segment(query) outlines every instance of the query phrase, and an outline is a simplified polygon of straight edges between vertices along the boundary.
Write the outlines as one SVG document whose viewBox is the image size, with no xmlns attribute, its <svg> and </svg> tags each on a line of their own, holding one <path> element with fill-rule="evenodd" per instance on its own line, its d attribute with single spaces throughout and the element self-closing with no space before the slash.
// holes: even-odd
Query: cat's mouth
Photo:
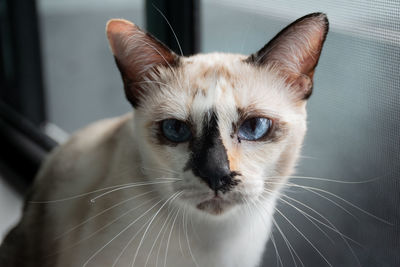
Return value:
<svg viewBox="0 0 400 267">
<path fill-rule="evenodd" d="M 199 210 L 215 215 L 219 215 L 234 205 L 231 201 L 226 200 L 221 197 L 217 195 L 216 195 L 211 198 L 207 200 L 201 202 L 196 206 Z"/>
<path fill-rule="evenodd" d="M 184 191 L 180 198 L 187 201 L 191 206 L 200 211 L 213 215 L 220 215 L 225 213 L 235 207 L 243 204 L 243 199 L 247 197 L 241 192 L 236 190 L 224 193 L 220 192 L 221 191 L 214 192 L 210 190 L 205 190 L 202 188 L 184 187 L 178 189 Z"/>
</svg>

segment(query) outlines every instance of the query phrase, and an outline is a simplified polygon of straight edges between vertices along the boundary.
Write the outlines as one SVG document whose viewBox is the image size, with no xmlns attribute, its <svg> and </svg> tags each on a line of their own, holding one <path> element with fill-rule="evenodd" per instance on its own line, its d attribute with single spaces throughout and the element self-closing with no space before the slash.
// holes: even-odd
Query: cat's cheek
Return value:
<svg viewBox="0 0 400 267">
<path fill-rule="evenodd" d="M 283 143 L 268 143 L 264 144 L 252 144 L 242 148 L 242 156 L 238 166 L 239 172 L 242 174 L 240 178 L 241 181 L 240 186 L 242 192 L 253 200 L 257 199 L 258 200 L 263 197 L 270 195 L 274 193 L 274 188 L 269 188 L 269 193 L 266 189 L 267 182 L 280 176 L 280 168 L 279 164 L 282 150 L 285 147 Z"/>
<path fill-rule="evenodd" d="M 188 151 L 188 145 L 186 142 L 185 144 L 181 144 L 176 147 L 170 148 L 166 148 L 166 152 L 167 152 L 165 156 L 169 158 L 165 159 L 170 162 L 170 165 L 175 172 L 179 172 L 181 174 L 183 173 L 185 166 L 189 160 L 190 156 L 190 154 Z"/>
<path fill-rule="evenodd" d="M 261 176 L 257 177 L 253 177 L 251 180 L 247 179 L 247 181 L 242 183 L 241 188 L 242 186 L 241 190 L 240 190 L 243 196 L 244 197 L 250 201 L 255 201 L 259 199 L 263 192 L 264 188 L 264 182 Z"/>
</svg>

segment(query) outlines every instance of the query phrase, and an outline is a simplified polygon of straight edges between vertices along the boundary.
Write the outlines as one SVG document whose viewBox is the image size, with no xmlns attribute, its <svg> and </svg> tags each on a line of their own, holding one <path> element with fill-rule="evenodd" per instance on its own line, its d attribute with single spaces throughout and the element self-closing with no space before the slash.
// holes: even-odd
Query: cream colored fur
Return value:
<svg viewBox="0 0 400 267">
<path fill-rule="evenodd" d="M 142 97 L 140 106 L 131 113 L 122 117 L 97 122 L 73 135 L 69 141 L 53 151 L 42 167 L 27 202 L 21 222 L 9 235 L 2 248 L 2 260 L 10 266 L 73 266 L 149 266 L 253 267 L 258 266 L 272 227 L 275 204 L 280 189 L 294 168 L 306 130 L 306 120 L 305 101 L 299 101 L 280 71 L 273 66 L 259 67 L 244 62 L 246 57 L 241 55 L 216 53 L 182 58 L 178 67 L 161 66 L 141 83 L 145 93 Z M 214 192 L 189 170 L 184 170 L 191 152 L 187 143 L 170 146 L 157 143 L 157 122 L 169 118 L 185 120 L 190 117 L 196 127 L 193 134 L 198 137 L 201 133 L 203 119 L 212 108 L 217 113 L 220 135 L 228 155 L 230 168 L 241 173 L 239 185 L 221 196 L 225 201 L 216 212 L 213 204 L 201 210 L 196 205 L 213 197 Z M 232 137 L 232 126 L 239 118 L 238 110 L 269 118 L 279 127 L 276 140 L 260 142 L 241 141 Z"/>
</svg>

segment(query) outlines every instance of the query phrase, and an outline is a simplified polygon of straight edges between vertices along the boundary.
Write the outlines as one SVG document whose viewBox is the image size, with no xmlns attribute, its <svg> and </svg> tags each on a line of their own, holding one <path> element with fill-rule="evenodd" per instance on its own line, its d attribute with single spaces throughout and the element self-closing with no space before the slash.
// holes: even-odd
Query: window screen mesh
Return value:
<svg viewBox="0 0 400 267">
<path fill-rule="evenodd" d="M 330 29 L 315 76 L 314 92 L 308 104 L 308 131 L 301 159 L 295 175 L 313 177 L 317 179 L 292 178 L 291 182 L 297 185 L 287 187 L 278 208 L 287 219 L 277 212 L 275 218 L 282 232 L 275 227 L 273 234 L 277 249 L 269 241 L 262 266 L 330 266 L 366 266 L 371 267 L 400 266 L 400 77 L 400 6 L 398 1 L 217 1 L 208 1 L 202 1 L 203 52 L 223 51 L 249 54 L 258 50 L 288 23 L 306 14 L 319 11 L 327 13 L 330 23 Z M 316 178 L 333 179 L 345 182 L 328 182 Z"/>
</svg>

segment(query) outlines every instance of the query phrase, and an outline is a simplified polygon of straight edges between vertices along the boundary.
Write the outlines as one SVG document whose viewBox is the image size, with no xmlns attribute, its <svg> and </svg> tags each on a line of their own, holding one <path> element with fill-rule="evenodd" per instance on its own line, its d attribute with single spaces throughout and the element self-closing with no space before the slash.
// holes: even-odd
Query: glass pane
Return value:
<svg viewBox="0 0 400 267">
<path fill-rule="evenodd" d="M 38 0 L 41 29 L 43 57 L 46 88 L 48 117 L 51 122 L 68 132 L 74 131 L 98 119 L 119 115 L 130 110 L 130 106 L 125 99 L 120 75 L 115 65 L 113 57 L 110 51 L 105 33 L 106 21 L 112 18 L 124 18 L 134 21 L 137 25 L 142 26 L 144 22 L 143 1 L 139 0 L 71 0 L 67 1 L 61 0 Z"/>
<path fill-rule="evenodd" d="M 330 21 L 330 29 L 315 76 L 314 91 L 308 105 L 308 131 L 300 163 L 296 175 L 316 178 L 294 178 L 290 181 L 299 185 L 283 191 L 289 196 L 279 202 L 278 208 L 287 218 L 276 214 L 277 222 L 300 259 L 293 253 L 276 227 L 273 234 L 284 266 L 302 266 L 300 258 L 304 266 L 329 266 L 327 261 L 334 266 L 359 266 L 357 260 L 364 266 L 400 266 L 400 227 L 400 201 L 399 197 L 400 187 L 400 70 L 400 7 L 397 1 L 315 1 L 247 1 L 233 0 L 217 1 L 204 0 L 202 7 L 202 47 L 205 52 L 222 51 L 249 54 L 255 52 L 285 26 L 294 20 L 306 14 L 321 11 L 327 13 Z M 266 248 L 264 266 L 279 266 L 274 245 L 270 242 Z M 323 181 L 318 178 L 340 180 L 346 183 Z M 304 216 L 303 211 L 314 218 Z M 297 226 L 298 232 L 291 224 Z"/>
</svg>

